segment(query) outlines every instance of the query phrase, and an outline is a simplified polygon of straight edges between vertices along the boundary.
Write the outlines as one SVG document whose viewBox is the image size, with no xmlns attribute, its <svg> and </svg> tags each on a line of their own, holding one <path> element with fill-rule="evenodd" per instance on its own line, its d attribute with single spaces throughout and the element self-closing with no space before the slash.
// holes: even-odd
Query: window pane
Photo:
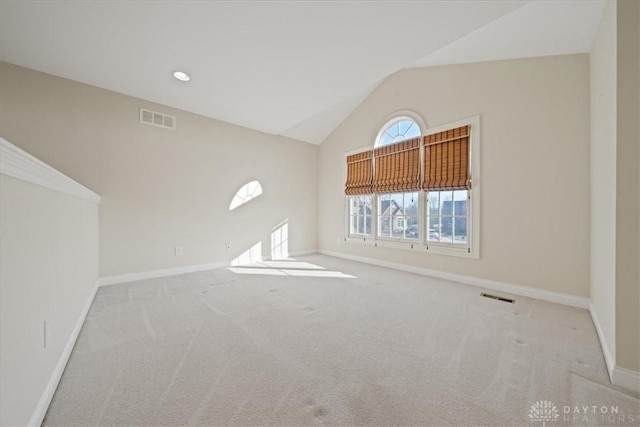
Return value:
<svg viewBox="0 0 640 427">
<path fill-rule="evenodd" d="M 467 243 L 467 219 L 458 217 L 454 219 L 455 225 L 454 243 Z"/>
<path fill-rule="evenodd" d="M 383 217 L 379 217 L 378 224 L 378 235 L 382 237 L 390 237 L 391 235 L 391 221 L 390 223 L 391 218 L 388 216 L 381 216 Z"/>
<path fill-rule="evenodd" d="M 404 208 L 406 213 L 409 214 L 417 213 L 418 203 L 419 197 L 417 192 L 413 192 L 411 193 L 404 193 Z"/>
<path fill-rule="evenodd" d="M 382 136 L 380 141 L 380 145 L 385 145 L 389 144 L 393 142 L 393 136 L 389 135 L 386 131 Z"/>
<path fill-rule="evenodd" d="M 389 196 L 392 201 L 391 206 L 391 215 L 397 214 L 398 210 L 398 209 L 402 209 L 403 205 L 403 193 L 394 193 Z"/>
<path fill-rule="evenodd" d="M 437 230 L 439 227 L 438 222 L 438 218 L 433 218 L 431 219 L 436 221 L 429 227 L 427 238 L 430 241 L 439 241 L 439 234 Z"/>
<path fill-rule="evenodd" d="M 442 191 L 439 198 L 441 211 L 440 216 L 453 216 L 453 206 L 452 202 L 453 196 L 453 191 Z"/>
<path fill-rule="evenodd" d="M 383 194 L 378 197 L 378 235 L 381 237 L 389 237 L 399 239 L 408 239 L 413 240 L 417 239 L 419 235 L 418 221 L 419 203 L 419 197 L 416 191 L 411 193 L 403 193 Z"/>
<path fill-rule="evenodd" d="M 376 141 L 376 146 L 382 146 L 388 144 L 418 137 L 421 135 L 421 130 L 417 123 L 411 119 L 400 119 L 392 122 L 385 128 L 382 131 L 378 141 Z"/>
<path fill-rule="evenodd" d="M 348 198 L 349 208 L 349 235 L 371 235 L 371 216 L 372 212 L 371 207 L 372 196 L 368 196 L 353 196 Z"/>
<path fill-rule="evenodd" d="M 464 244 L 468 243 L 468 232 L 467 228 L 470 220 L 468 217 L 469 202 L 468 197 L 468 190 L 457 190 L 453 191 L 428 192 L 427 224 L 428 227 L 426 241 L 439 242 L 447 244 Z"/>
<path fill-rule="evenodd" d="M 418 219 L 417 215 L 415 216 L 406 216 L 406 223 L 405 238 L 414 240 L 419 238 L 419 228 Z"/>
<path fill-rule="evenodd" d="M 467 217 L 467 211 L 468 199 L 467 190 L 459 190 L 454 192 L 454 211 L 453 215 Z"/>
<path fill-rule="evenodd" d="M 401 120 L 399 123 L 399 132 L 402 134 L 406 134 L 409 128 L 412 124 L 412 122 L 407 120 Z"/>
<path fill-rule="evenodd" d="M 452 243 L 453 225 L 452 217 L 447 216 L 443 216 L 441 219 L 441 227 L 439 231 L 440 235 L 440 242 Z"/>
<path fill-rule="evenodd" d="M 397 238 L 403 238 L 404 235 L 405 225 L 406 220 L 404 216 L 400 215 L 395 215 L 393 218 L 392 237 Z"/>
<path fill-rule="evenodd" d="M 408 139 L 412 139 L 421 136 L 421 133 L 419 128 L 417 124 L 416 123 L 412 123 L 412 124 L 405 134 L 405 138 Z"/>
<path fill-rule="evenodd" d="M 400 134 L 400 131 L 399 122 L 396 122 L 389 127 L 388 132 L 394 136 L 395 137 Z"/>
<path fill-rule="evenodd" d="M 362 214 L 365 215 L 372 215 L 372 202 L 373 196 L 363 196 L 363 201 Z"/>
<path fill-rule="evenodd" d="M 429 210 L 428 214 L 435 217 L 439 216 L 439 193 L 437 192 L 429 192 L 428 194 L 428 198 Z"/>
</svg>

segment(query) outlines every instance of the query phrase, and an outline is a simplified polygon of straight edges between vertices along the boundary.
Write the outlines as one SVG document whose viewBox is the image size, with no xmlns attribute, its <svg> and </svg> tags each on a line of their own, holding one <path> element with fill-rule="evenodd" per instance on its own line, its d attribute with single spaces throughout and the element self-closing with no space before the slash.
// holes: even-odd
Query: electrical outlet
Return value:
<svg viewBox="0 0 640 427">
<path fill-rule="evenodd" d="M 183 254 L 183 247 L 181 246 L 176 246 L 175 249 L 175 255 L 178 256 L 182 256 Z"/>
</svg>

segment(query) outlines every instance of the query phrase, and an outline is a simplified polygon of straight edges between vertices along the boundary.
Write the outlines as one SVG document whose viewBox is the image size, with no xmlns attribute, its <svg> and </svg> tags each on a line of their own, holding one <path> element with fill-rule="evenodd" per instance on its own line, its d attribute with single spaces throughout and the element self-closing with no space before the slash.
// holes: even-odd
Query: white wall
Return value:
<svg viewBox="0 0 640 427">
<path fill-rule="evenodd" d="M 589 62 L 587 55 L 560 56 L 403 70 L 385 80 L 320 146 L 319 175 L 319 241 L 321 249 L 548 290 L 586 297 L 589 292 Z M 389 115 L 398 110 L 412 110 L 421 115 L 430 128 L 479 114 L 481 118 L 481 247 L 479 260 L 413 253 L 395 249 L 372 247 L 339 242 L 344 231 L 344 153 L 361 147 L 372 146 L 375 136 Z"/>
<path fill-rule="evenodd" d="M 104 276 L 229 261 L 260 241 L 264 255 L 269 256 L 272 228 L 288 220 L 290 252 L 317 249 L 317 146 L 266 134 L 93 87 L 0 62 L 0 108 L 2 112 L 0 135 L 92 189 L 103 196 L 100 214 L 100 275 Z M 177 116 L 177 131 L 167 130 L 139 123 L 139 107 L 143 107 Z M 251 180 L 259 180 L 264 192 L 262 196 L 230 212 L 230 203 L 238 188 Z M 181 257 L 174 254 L 174 246 L 183 246 L 184 253 Z M 231 250 L 226 251 L 226 242 L 230 242 Z"/>
<path fill-rule="evenodd" d="M 590 54 L 591 118 L 591 212 L 590 295 L 593 307 L 602 330 L 603 347 L 610 352 L 609 369 L 615 362 L 615 320 L 616 306 L 615 302 L 616 264 L 616 155 L 617 114 L 616 101 L 617 82 L 616 75 L 617 64 L 616 31 L 616 2 L 607 2 L 603 14 Z"/>
<path fill-rule="evenodd" d="M 0 285 L 0 416 L 0 426 L 26 425 L 32 416 L 67 342 L 97 283 L 98 275 L 98 204 L 25 182 L 6 175 L 0 175 Z M 49 321 L 51 338 L 44 349 L 44 320 Z"/>
</svg>

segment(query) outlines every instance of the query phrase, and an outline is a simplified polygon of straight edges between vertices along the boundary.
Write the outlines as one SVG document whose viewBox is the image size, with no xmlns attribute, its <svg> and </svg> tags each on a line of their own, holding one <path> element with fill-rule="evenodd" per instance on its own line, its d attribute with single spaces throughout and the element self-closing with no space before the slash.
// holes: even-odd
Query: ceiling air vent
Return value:
<svg viewBox="0 0 640 427">
<path fill-rule="evenodd" d="M 140 122 L 143 123 L 156 126 L 165 128 L 175 130 L 175 118 L 176 117 L 142 108 L 140 110 Z"/>
</svg>

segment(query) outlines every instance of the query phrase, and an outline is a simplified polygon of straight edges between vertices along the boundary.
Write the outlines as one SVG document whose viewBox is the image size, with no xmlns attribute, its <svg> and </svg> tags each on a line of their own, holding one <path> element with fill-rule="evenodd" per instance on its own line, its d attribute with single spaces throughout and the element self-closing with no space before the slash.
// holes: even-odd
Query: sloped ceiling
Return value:
<svg viewBox="0 0 640 427">
<path fill-rule="evenodd" d="M 1 1 L 0 6 L 0 60 L 269 133 L 287 136 L 311 143 L 321 143 L 385 77 L 403 68 L 569 53 L 588 52 L 602 11 L 603 0 L 482 1 L 238 1 L 155 1 L 151 2 L 117 1 Z M 173 79 L 170 72 L 180 69 L 189 72 L 193 81 L 184 84 Z"/>
</svg>

